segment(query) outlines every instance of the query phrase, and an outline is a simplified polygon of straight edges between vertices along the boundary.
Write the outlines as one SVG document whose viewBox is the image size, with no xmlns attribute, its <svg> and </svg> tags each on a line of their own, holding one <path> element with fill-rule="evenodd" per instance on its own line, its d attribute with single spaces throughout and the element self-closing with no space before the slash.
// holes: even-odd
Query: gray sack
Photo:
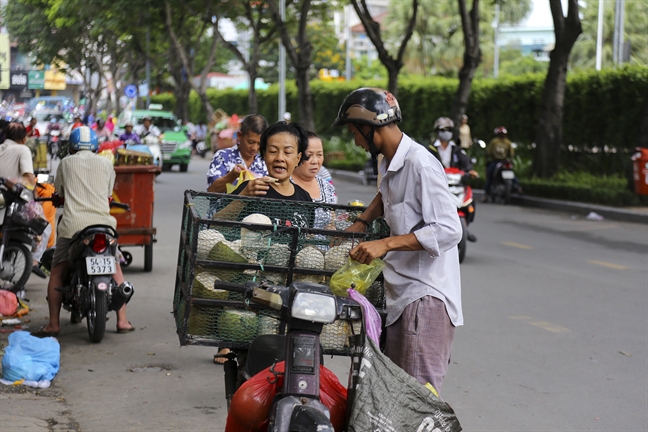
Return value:
<svg viewBox="0 0 648 432">
<path fill-rule="evenodd" d="M 462 429 L 456 416 L 451 407 L 399 367 L 383 354 L 370 338 L 359 335 L 350 337 L 353 362 L 352 372 L 349 378 L 348 411 L 347 432 L 458 432 Z"/>
</svg>

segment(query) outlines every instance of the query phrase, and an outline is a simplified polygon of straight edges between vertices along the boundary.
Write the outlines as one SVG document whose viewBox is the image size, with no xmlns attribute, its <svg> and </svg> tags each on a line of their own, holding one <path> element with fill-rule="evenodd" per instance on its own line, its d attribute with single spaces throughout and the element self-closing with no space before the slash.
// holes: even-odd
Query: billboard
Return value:
<svg viewBox="0 0 648 432">
<path fill-rule="evenodd" d="M 30 89 L 39 90 L 44 89 L 45 81 L 45 71 L 28 71 L 28 88 Z"/>
<path fill-rule="evenodd" d="M 9 41 L 9 35 L 5 33 L 6 34 L 0 34 L 0 89 L 9 89 L 10 85 L 10 65 L 11 57 Z"/>
<path fill-rule="evenodd" d="M 27 72 L 21 71 L 10 72 L 10 88 L 13 90 L 18 90 L 22 91 L 27 90 L 28 84 L 28 76 Z"/>
<path fill-rule="evenodd" d="M 62 73 L 55 69 L 52 69 L 45 71 L 45 75 L 44 90 L 66 90 L 66 77 L 64 73 Z"/>
</svg>

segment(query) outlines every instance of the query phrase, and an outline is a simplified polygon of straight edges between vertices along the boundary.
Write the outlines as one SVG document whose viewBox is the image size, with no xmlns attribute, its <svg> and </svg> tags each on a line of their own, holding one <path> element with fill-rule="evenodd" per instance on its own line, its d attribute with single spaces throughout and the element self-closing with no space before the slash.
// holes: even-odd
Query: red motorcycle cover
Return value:
<svg viewBox="0 0 648 432">
<path fill-rule="evenodd" d="M 269 414 L 274 396 L 282 389 L 283 381 L 283 374 L 277 377 L 267 368 L 247 381 L 237 390 L 232 399 L 226 425 L 225 432 L 267 432 Z M 324 366 L 320 366 L 320 400 L 330 411 L 332 424 L 337 432 L 342 432 L 345 426 L 347 394 L 347 390 L 339 381 L 336 375 Z M 275 372 L 283 372 L 285 362 L 280 362 L 275 365 Z"/>
</svg>

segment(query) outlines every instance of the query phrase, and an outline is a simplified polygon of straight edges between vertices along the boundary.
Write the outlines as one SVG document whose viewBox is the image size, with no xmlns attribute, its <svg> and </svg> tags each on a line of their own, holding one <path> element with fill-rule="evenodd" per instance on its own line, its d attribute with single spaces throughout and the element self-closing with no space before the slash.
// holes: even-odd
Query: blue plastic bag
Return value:
<svg viewBox="0 0 648 432">
<path fill-rule="evenodd" d="M 8 339 L 9 344 L 5 349 L 5 354 L 2 360 L 3 379 L 10 381 L 17 381 L 23 379 L 30 381 L 52 380 L 59 370 L 60 366 L 60 344 L 54 337 L 40 338 L 35 337 L 24 331 L 18 331 L 11 334 Z"/>
</svg>

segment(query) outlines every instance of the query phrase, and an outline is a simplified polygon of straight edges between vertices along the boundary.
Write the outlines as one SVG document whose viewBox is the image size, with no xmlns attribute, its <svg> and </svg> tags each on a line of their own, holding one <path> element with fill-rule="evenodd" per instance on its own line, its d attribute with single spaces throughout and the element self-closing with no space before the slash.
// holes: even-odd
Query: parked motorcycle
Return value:
<svg viewBox="0 0 648 432">
<path fill-rule="evenodd" d="M 269 432 L 301 431 L 306 432 L 334 432 L 329 409 L 320 401 L 320 366 L 323 362 L 323 354 L 319 339 L 324 325 L 339 320 L 359 320 L 362 314 L 359 304 L 349 298 L 335 297 L 329 287 L 311 283 L 297 282 L 288 287 L 248 281 L 245 285 L 216 281 L 215 288 L 239 292 L 250 302 L 250 307 L 260 309 L 273 309 L 279 311 L 280 321 L 288 325 L 285 335 L 273 334 L 261 335 L 254 339 L 247 351 L 235 350 L 223 355 L 228 360 L 224 363 L 226 395 L 229 407 L 235 392 L 246 380 L 269 367 L 280 361 L 285 359 L 283 389 L 275 398 L 269 413 Z"/>
<path fill-rule="evenodd" d="M 495 203 L 501 202 L 505 204 L 510 204 L 511 196 L 515 179 L 513 162 L 509 159 L 498 161 L 494 169 L 490 189 L 490 200 Z"/>
<path fill-rule="evenodd" d="M 1 237 L 0 250 L 0 288 L 17 293 L 24 289 L 26 283 L 30 276 L 33 264 L 32 251 L 35 236 L 42 235 L 49 222 L 39 215 L 33 206 L 39 206 L 34 201 L 34 193 L 21 184 L 0 177 L 0 233 Z"/>
<path fill-rule="evenodd" d="M 462 235 L 461 240 L 458 246 L 459 252 L 459 263 L 463 262 L 466 254 L 467 246 L 467 241 L 476 242 L 476 237 L 470 233 L 468 227 L 473 222 L 475 215 L 475 208 L 472 189 L 467 183 L 469 176 L 462 171 L 456 168 L 446 168 L 445 170 L 448 182 L 449 191 L 455 196 L 458 213 L 462 226 Z"/>
<path fill-rule="evenodd" d="M 196 145 L 196 151 L 199 156 L 204 159 L 206 155 L 208 150 L 205 144 L 205 142 L 203 139 L 202 141 L 198 141 Z"/>
<path fill-rule="evenodd" d="M 73 323 L 78 323 L 86 317 L 89 337 L 92 343 L 100 343 L 105 335 L 106 319 L 108 311 L 116 311 L 129 301 L 134 292 L 133 286 L 126 281 L 118 286 L 112 276 L 117 272 L 117 242 L 118 234 L 112 227 L 103 225 L 93 225 L 87 227 L 74 235 L 68 253 L 68 260 L 71 264 L 71 268 L 65 278 L 63 287 L 56 289 L 64 295 L 62 305 L 66 310 L 71 312 L 71 319 Z M 41 263 L 46 269 L 51 271 L 52 260 L 55 250 L 53 247 L 44 253 Z M 130 210 L 128 204 L 114 203 L 110 206 Z M 43 201 L 50 200 L 55 202 L 62 199 L 56 197 L 39 199 Z"/>
</svg>

